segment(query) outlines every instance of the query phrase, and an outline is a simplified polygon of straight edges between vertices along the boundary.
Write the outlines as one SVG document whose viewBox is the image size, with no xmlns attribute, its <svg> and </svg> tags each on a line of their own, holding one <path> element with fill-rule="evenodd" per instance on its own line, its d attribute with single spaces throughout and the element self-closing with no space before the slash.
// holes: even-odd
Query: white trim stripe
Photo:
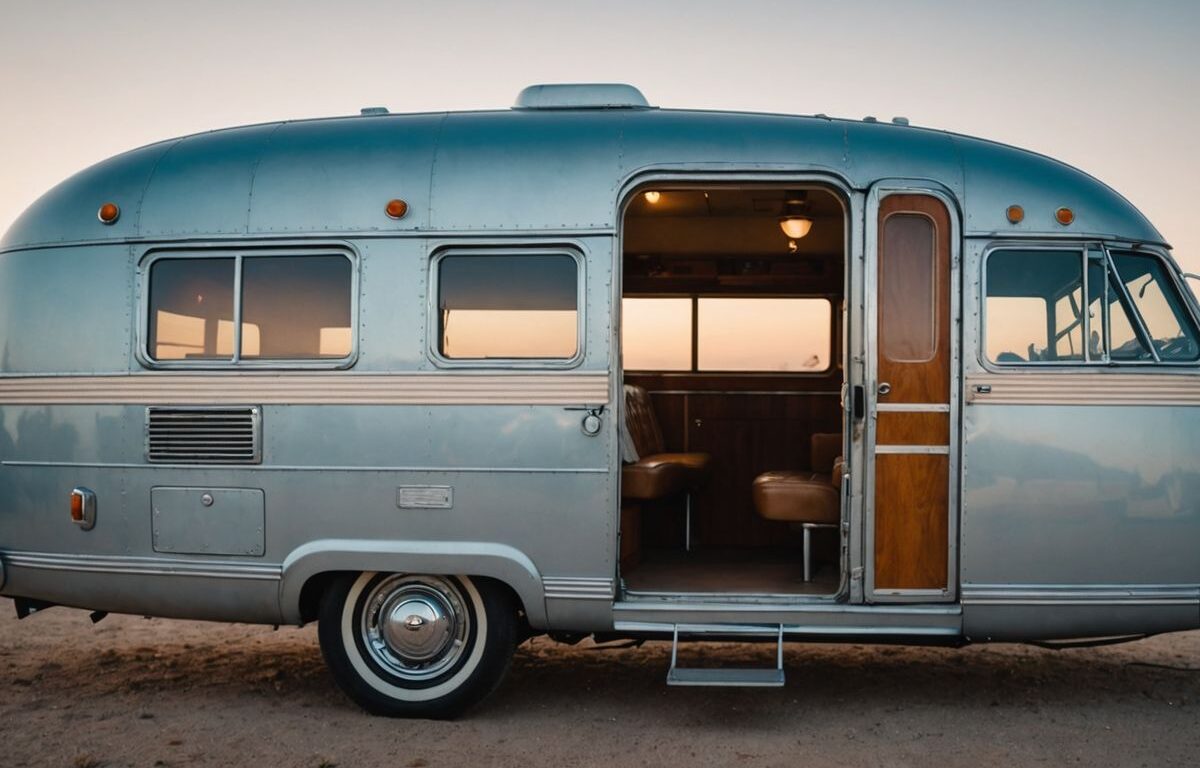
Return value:
<svg viewBox="0 0 1200 768">
<path fill-rule="evenodd" d="M 1026 404 L 1097 405 L 1200 405 L 1200 375 L 1155 373 L 1151 374 L 1125 374 L 1071 373 L 1063 371 L 1030 373 L 1016 371 L 1006 374 L 973 375 L 966 379 L 967 403 L 973 405 L 995 404 L 1016 405 Z M 990 390 L 980 393 L 979 386 Z"/>
<path fill-rule="evenodd" d="M 477 404 L 554 405 L 606 404 L 609 399 L 608 373 L 478 375 L 454 373 L 414 374 L 355 374 L 329 371 L 325 373 L 249 374 L 169 374 L 153 373 L 105 376 L 0 377 L 0 405 L 99 404 L 193 405 L 220 404 L 279 404 L 434 405 Z"/>
</svg>

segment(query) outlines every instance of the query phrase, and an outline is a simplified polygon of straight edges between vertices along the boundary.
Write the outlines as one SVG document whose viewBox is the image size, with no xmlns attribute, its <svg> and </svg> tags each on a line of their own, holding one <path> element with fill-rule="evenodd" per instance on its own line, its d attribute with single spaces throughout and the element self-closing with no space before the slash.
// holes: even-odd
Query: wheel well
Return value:
<svg viewBox="0 0 1200 768">
<path fill-rule="evenodd" d="M 305 583 L 300 591 L 299 605 L 301 621 L 307 623 L 318 619 L 321 599 L 329 585 L 336 578 L 344 574 L 356 572 L 342 571 L 329 571 L 312 575 Z M 491 577 L 471 576 L 475 581 L 484 581 L 497 586 L 505 591 L 517 612 L 520 624 L 528 634 L 529 628 L 527 614 L 519 594 L 505 582 Z"/>
</svg>

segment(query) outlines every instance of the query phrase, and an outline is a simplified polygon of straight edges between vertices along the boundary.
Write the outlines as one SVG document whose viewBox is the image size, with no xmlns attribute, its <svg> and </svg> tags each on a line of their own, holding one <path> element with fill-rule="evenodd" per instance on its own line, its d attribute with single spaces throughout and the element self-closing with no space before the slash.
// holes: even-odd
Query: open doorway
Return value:
<svg viewBox="0 0 1200 768">
<path fill-rule="evenodd" d="M 627 596 L 833 595 L 842 583 L 841 532 L 845 435 L 842 403 L 847 212 L 841 198 L 829 188 L 802 184 L 687 184 L 642 188 L 629 200 L 623 223 L 621 338 L 625 394 L 622 445 L 621 575 Z"/>
</svg>

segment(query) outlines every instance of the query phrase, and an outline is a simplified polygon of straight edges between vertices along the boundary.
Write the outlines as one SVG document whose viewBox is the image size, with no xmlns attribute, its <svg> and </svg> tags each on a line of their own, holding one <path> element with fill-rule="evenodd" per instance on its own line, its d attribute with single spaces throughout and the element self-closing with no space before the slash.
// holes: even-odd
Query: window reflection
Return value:
<svg viewBox="0 0 1200 768">
<path fill-rule="evenodd" d="M 242 358 L 304 359 L 343 358 L 351 353 L 351 262 L 342 256 L 309 256 L 287 257 L 245 257 L 242 268 Z"/>
<path fill-rule="evenodd" d="M 575 259 L 565 254 L 541 255 L 450 255 L 439 261 L 439 353 L 450 359 L 569 359 L 578 352 L 578 266 Z"/>
<path fill-rule="evenodd" d="M 231 358 L 233 349 L 233 306 L 235 262 L 232 258 L 202 258 L 198 259 L 161 259 L 153 263 L 150 276 L 149 353 L 156 360 L 218 359 Z"/>
</svg>

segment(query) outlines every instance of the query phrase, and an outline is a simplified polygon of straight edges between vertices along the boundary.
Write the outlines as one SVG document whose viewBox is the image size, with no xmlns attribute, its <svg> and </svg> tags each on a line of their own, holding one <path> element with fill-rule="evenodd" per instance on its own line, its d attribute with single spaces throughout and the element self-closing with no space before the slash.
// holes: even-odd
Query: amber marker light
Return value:
<svg viewBox="0 0 1200 768">
<path fill-rule="evenodd" d="M 1024 220 L 1025 213 L 1023 207 L 1019 205 L 1010 205 L 1006 211 L 1006 216 L 1009 222 L 1013 224 L 1017 224 Z"/>
<path fill-rule="evenodd" d="M 77 489 L 70 494 L 70 516 L 72 520 L 77 523 L 82 523 L 84 518 L 84 501 L 83 494 Z"/>
<path fill-rule="evenodd" d="M 1055 217 L 1058 223 L 1064 226 L 1072 224 L 1075 217 L 1074 213 L 1071 208 L 1061 207 L 1055 211 Z"/>
<path fill-rule="evenodd" d="M 408 210 L 408 205 L 403 199 L 392 199 L 387 204 L 385 208 L 386 215 L 393 219 L 400 219 L 404 217 Z"/>
<path fill-rule="evenodd" d="M 106 225 L 110 225 L 116 222 L 120 215 L 120 208 L 115 203 L 107 202 L 100 207 L 97 214 L 99 221 Z"/>
</svg>

